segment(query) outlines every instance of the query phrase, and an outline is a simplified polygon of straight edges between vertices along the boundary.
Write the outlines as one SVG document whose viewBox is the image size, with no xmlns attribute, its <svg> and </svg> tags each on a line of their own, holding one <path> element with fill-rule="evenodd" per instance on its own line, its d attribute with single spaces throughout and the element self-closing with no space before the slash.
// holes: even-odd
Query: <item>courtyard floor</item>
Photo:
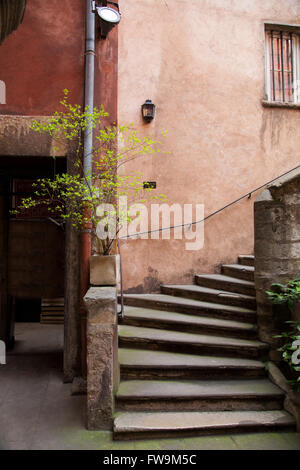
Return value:
<svg viewBox="0 0 300 470">
<path fill-rule="evenodd" d="M 147 440 L 124 442 L 113 441 L 111 432 L 93 431 L 85 430 L 85 396 L 70 396 L 71 385 L 62 383 L 62 364 L 63 328 L 58 325 L 41 325 L 37 323 L 17 323 L 16 328 L 16 345 L 13 352 L 7 355 L 7 365 L 0 365 L 0 450 L 21 450 L 25 449 L 44 450 L 143 450 L 300 450 L 300 433 L 267 433 L 186 438 Z"/>
</svg>

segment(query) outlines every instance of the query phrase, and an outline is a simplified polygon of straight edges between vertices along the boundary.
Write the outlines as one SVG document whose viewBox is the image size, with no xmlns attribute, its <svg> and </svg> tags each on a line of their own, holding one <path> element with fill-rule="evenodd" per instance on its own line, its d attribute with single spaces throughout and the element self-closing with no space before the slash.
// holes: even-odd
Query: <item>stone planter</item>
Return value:
<svg viewBox="0 0 300 470">
<path fill-rule="evenodd" d="M 95 255 L 90 257 L 90 284 L 94 286 L 115 286 L 119 283 L 120 275 L 120 262 L 119 255 Z"/>
</svg>

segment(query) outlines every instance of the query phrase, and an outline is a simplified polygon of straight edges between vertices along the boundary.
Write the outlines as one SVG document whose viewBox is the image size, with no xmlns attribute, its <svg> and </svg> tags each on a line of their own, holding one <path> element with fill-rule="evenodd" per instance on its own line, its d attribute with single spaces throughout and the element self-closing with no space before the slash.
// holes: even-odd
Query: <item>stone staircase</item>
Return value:
<svg viewBox="0 0 300 470">
<path fill-rule="evenodd" d="M 264 361 L 268 358 L 268 346 L 257 339 L 255 290 L 254 285 L 254 257 L 244 255 L 239 257 L 238 264 L 222 265 L 222 274 L 195 275 L 195 285 L 162 285 L 160 294 L 128 294 L 124 296 L 125 314 L 123 323 L 119 327 L 119 355 L 121 382 L 116 397 L 116 414 L 114 422 L 114 438 L 124 440 L 142 438 L 189 436 L 240 432 L 295 430 L 295 419 L 283 409 L 284 393 L 267 378 Z"/>
</svg>

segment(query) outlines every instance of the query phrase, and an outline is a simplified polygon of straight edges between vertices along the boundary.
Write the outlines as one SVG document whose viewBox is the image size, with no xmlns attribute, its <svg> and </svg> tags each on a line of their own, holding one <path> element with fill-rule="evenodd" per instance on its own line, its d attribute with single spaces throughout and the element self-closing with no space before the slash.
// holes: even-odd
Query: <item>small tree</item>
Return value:
<svg viewBox="0 0 300 470">
<path fill-rule="evenodd" d="M 70 104 L 68 100 L 69 91 L 65 89 L 63 98 L 60 102 L 63 111 L 56 111 L 49 121 L 45 123 L 34 121 L 32 125 L 33 130 L 40 133 L 48 133 L 56 143 L 52 157 L 56 158 L 60 144 L 67 142 L 71 144 L 72 151 L 71 156 L 73 167 L 77 170 L 55 175 L 51 178 L 39 178 L 33 185 L 33 195 L 22 199 L 15 212 L 42 205 L 46 206 L 50 216 L 54 214 L 64 221 L 69 220 L 76 229 L 80 230 L 85 227 L 90 227 L 93 238 L 96 242 L 97 252 L 101 254 L 109 254 L 114 238 L 111 234 L 117 235 L 124 223 L 132 221 L 128 210 L 122 211 L 117 206 L 118 197 L 126 195 L 129 204 L 146 202 L 152 200 L 164 200 L 166 195 L 153 193 L 153 188 L 145 186 L 143 182 L 143 173 L 132 171 L 124 171 L 124 165 L 138 158 L 161 153 L 160 148 L 161 142 L 149 136 L 140 136 L 134 128 L 133 124 L 105 126 L 103 122 L 108 115 L 102 106 L 91 111 L 86 106 L 85 110 L 78 104 Z M 88 174 L 84 174 L 82 158 L 84 131 L 93 129 L 95 145 L 92 150 L 91 158 L 93 170 Z M 100 224 L 108 236 L 101 239 L 97 237 L 97 228 Z M 104 212 L 98 210 L 103 205 L 110 208 Z M 161 131 L 161 138 L 165 137 L 166 133 Z"/>
</svg>

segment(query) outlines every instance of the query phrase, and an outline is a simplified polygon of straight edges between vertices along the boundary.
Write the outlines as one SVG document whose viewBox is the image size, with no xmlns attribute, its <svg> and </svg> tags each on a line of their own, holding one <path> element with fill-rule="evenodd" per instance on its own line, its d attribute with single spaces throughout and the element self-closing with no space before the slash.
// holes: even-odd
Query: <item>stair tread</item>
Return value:
<svg viewBox="0 0 300 470">
<path fill-rule="evenodd" d="M 206 293 L 213 294 L 217 295 L 221 297 L 234 298 L 238 298 L 246 300 L 255 300 L 255 298 L 256 297 L 243 294 L 230 292 L 229 291 L 209 288 L 196 285 L 192 284 L 194 285 L 162 285 L 162 287 L 170 288 L 174 289 L 183 290 L 187 290 L 193 292 Z"/>
<path fill-rule="evenodd" d="M 255 259 L 254 255 L 239 255 L 238 258 L 238 264 L 251 266 L 254 267 L 255 267 Z"/>
<path fill-rule="evenodd" d="M 237 278 L 223 274 L 219 274 L 215 273 L 213 274 L 197 274 L 195 275 L 199 278 L 207 278 L 212 280 L 228 282 L 235 283 L 239 285 L 241 285 L 255 288 L 255 285 L 253 281 L 249 281 Z"/>
<path fill-rule="evenodd" d="M 156 340 L 174 343 L 203 344 L 222 346 L 229 346 L 253 348 L 260 348 L 264 349 L 268 347 L 266 344 L 261 342 L 262 341 L 225 337 L 190 333 L 156 329 L 126 325 L 119 325 L 119 337 L 142 339 L 150 341 L 154 341 Z"/>
<path fill-rule="evenodd" d="M 262 361 L 251 359 L 238 358 L 216 357 L 178 353 L 165 352 L 161 351 L 144 350 L 140 349 L 139 350 L 127 348 L 119 348 L 118 352 L 120 365 L 128 367 L 157 368 L 171 369 L 176 367 L 183 368 L 195 368 L 199 367 L 212 368 L 218 367 L 223 368 L 230 367 L 234 367 L 243 369 L 248 368 L 264 369 L 264 365 Z"/>
<path fill-rule="evenodd" d="M 210 308 L 216 310 L 223 311 L 225 310 L 234 313 L 251 313 L 256 314 L 255 310 L 242 307 L 234 306 L 219 304 L 211 302 L 206 302 L 198 300 L 176 297 L 170 295 L 160 294 L 124 294 L 124 299 L 138 299 L 146 301 L 149 300 L 160 302 L 168 303 L 169 304 L 190 306 L 208 309 Z"/>
<path fill-rule="evenodd" d="M 141 398 L 150 399 L 187 398 L 191 399 L 196 398 L 217 398 L 252 397 L 275 396 L 282 397 L 284 394 L 282 390 L 267 379 L 261 379 L 257 380 L 183 380 L 179 381 L 175 380 L 135 380 L 121 381 L 117 394 L 117 398 L 125 398 L 136 399 Z"/>
<path fill-rule="evenodd" d="M 260 426 L 294 426 L 295 420 L 290 414 L 283 410 L 274 410 L 270 411 L 227 411 L 219 412 L 210 411 L 168 412 L 118 412 L 114 422 L 114 431 L 120 433 L 125 432 L 135 432 L 168 431 L 207 430 L 216 428 L 223 429 L 235 427 L 245 428 Z"/>
<path fill-rule="evenodd" d="M 239 264 L 223 264 L 222 267 L 226 267 L 235 269 L 241 271 L 254 272 L 255 268 L 252 266 L 245 265 Z"/>
<path fill-rule="evenodd" d="M 140 318 L 144 318 L 154 320 L 167 320 L 167 321 L 185 324 L 190 324 L 200 326 L 204 325 L 226 328 L 240 329 L 244 331 L 256 331 L 256 325 L 248 323 L 229 320 L 191 315 L 186 314 L 160 310 L 151 309 L 139 307 L 124 306 L 124 318 L 133 318 L 137 319 Z"/>
</svg>

